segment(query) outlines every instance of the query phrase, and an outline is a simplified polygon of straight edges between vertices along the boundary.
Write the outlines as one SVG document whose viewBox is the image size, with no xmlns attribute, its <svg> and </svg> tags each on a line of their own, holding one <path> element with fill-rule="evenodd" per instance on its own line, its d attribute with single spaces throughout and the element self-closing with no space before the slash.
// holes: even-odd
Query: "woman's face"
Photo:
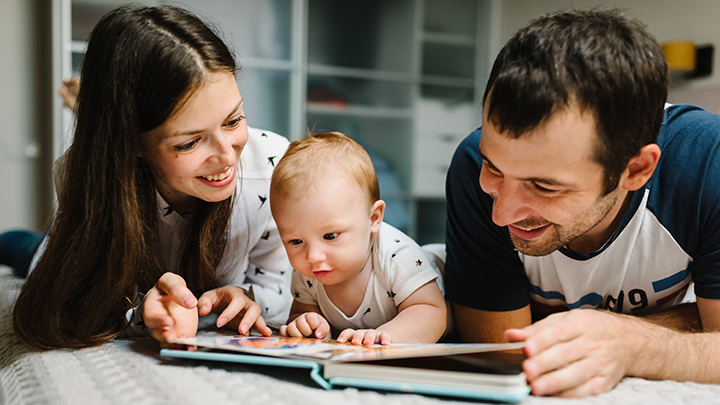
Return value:
<svg viewBox="0 0 720 405">
<path fill-rule="evenodd" d="M 205 83 L 180 105 L 170 118 L 157 128 L 147 132 L 143 139 L 142 152 L 149 163 L 155 175 L 157 189 L 172 208 L 181 213 L 186 212 L 198 199 L 209 202 L 217 202 L 229 198 L 234 191 L 237 183 L 237 163 L 248 138 L 248 131 L 242 107 L 242 100 L 233 74 L 226 72 L 210 73 Z"/>
</svg>

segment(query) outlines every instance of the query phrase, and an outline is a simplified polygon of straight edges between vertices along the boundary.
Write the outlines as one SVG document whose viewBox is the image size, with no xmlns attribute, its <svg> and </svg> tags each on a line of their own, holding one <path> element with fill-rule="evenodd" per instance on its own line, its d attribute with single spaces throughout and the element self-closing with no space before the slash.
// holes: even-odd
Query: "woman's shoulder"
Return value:
<svg viewBox="0 0 720 405">
<path fill-rule="evenodd" d="M 265 130 L 248 127 L 249 137 L 246 145 L 241 154 L 242 169 L 244 177 L 269 177 L 272 173 L 273 169 L 288 147 L 289 141 L 284 137 L 274 132 Z"/>
</svg>

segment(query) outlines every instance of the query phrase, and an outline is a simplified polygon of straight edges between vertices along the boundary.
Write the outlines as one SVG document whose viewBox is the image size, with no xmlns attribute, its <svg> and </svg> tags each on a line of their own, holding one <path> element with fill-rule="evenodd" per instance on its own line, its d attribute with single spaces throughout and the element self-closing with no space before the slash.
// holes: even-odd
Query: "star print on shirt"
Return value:
<svg viewBox="0 0 720 405">
<path fill-rule="evenodd" d="M 422 266 L 422 262 L 419 258 L 415 263 L 416 263 L 416 266 Z"/>
<path fill-rule="evenodd" d="M 266 273 L 259 268 L 260 267 L 255 267 L 255 272 L 256 276 L 258 274 L 264 274 Z"/>
<path fill-rule="evenodd" d="M 264 196 L 258 195 L 259 200 L 260 198 L 261 203 L 259 208 L 258 209 L 258 210 L 262 208 L 264 204 L 267 200 L 267 196 Z"/>
<path fill-rule="evenodd" d="M 313 286 L 311 281 L 309 280 L 307 280 L 308 287 L 311 288 L 313 287 L 311 286 Z"/>
<path fill-rule="evenodd" d="M 261 239 L 265 240 L 269 240 L 268 239 L 270 235 L 270 231 L 267 231 L 263 236 L 262 234 Z"/>
<path fill-rule="evenodd" d="M 371 308 L 369 308 L 364 312 L 363 316 L 371 312 Z"/>
<path fill-rule="evenodd" d="M 263 137 L 267 137 L 267 134 L 263 132 L 261 135 Z"/>
<path fill-rule="evenodd" d="M 295 292 L 294 296 L 296 297 L 294 298 L 299 298 L 300 296 L 299 292 Z"/>
<path fill-rule="evenodd" d="M 400 240 L 399 239 L 395 239 L 394 242 L 396 243 L 400 243 Z"/>
<path fill-rule="evenodd" d="M 393 253 L 391 256 L 391 259 L 395 257 L 397 255 Z"/>
<path fill-rule="evenodd" d="M 396 295 L 397 294 L 392 291 L 388 291 L 387 293 L 388 297 L 393 298 L 396 296 Z"/>
<path fill-rule="evenodd" d="M 278 156 L 271 156 L 267 158 L 269 159 L 268 160 L 270 164 L 274 167 L 275 167 L 275 164 L 274 159 Z"/>
<path fill-rule="evenodd" d="M 167 216 L 171 214 L 173 211 L 172 207 L 168 206 L 164 208 L 166 211 L 164 215 L 162 216 Z"/>
</svg>

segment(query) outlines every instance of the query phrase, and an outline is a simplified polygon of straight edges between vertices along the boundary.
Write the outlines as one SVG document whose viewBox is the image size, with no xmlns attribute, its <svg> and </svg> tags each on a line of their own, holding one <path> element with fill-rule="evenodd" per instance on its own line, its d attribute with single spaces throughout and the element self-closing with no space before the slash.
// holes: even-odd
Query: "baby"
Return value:
<svg viewBox="0 0 720 405">
<path fill-rule="evenodd" d="M 434 343 L 442 336 L 446 326 L 447 307 L 437 281 L 438 276 L 424 252 L 412 239 L 383 221 L 385 203 L 380 199 L 378 182 L 374 168 L 366 151 L 352 139 L 342 133 L 321 133 L 294 141 L 276 167 L 272 178 L 270 194 L 271 210 L 294 271 L 292 282 L 293 301 L 287 325 L 281 327 L 280 332 L 282 336 L 329 338 L 332 330 L 341 331 L 336 340 L 355 344 Z"/>
</svg>

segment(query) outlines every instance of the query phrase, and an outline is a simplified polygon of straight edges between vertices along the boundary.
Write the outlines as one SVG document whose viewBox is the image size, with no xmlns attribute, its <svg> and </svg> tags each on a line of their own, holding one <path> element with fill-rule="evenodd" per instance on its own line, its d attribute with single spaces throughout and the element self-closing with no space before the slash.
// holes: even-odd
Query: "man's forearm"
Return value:
<svg viewBox="0 0 720 405">
<path fill-rule="evenodd" d="M 687 303 L 645 316 L 640 318 L 659 326 L 682 332 L 703 332 L 703 327 L 696 303 Z"/>
<path fill-rule="evenodd" d="M 639 340 L 634 360 L 627 375 L 651 379 L 661 380 L 692 381 L 702 383 L 720 383 L 720 333 L 714 332 L 702 333 L 683 332 L 648 323 L 634 332 L 644 335 L 644 339 Z"/>
</svg>

